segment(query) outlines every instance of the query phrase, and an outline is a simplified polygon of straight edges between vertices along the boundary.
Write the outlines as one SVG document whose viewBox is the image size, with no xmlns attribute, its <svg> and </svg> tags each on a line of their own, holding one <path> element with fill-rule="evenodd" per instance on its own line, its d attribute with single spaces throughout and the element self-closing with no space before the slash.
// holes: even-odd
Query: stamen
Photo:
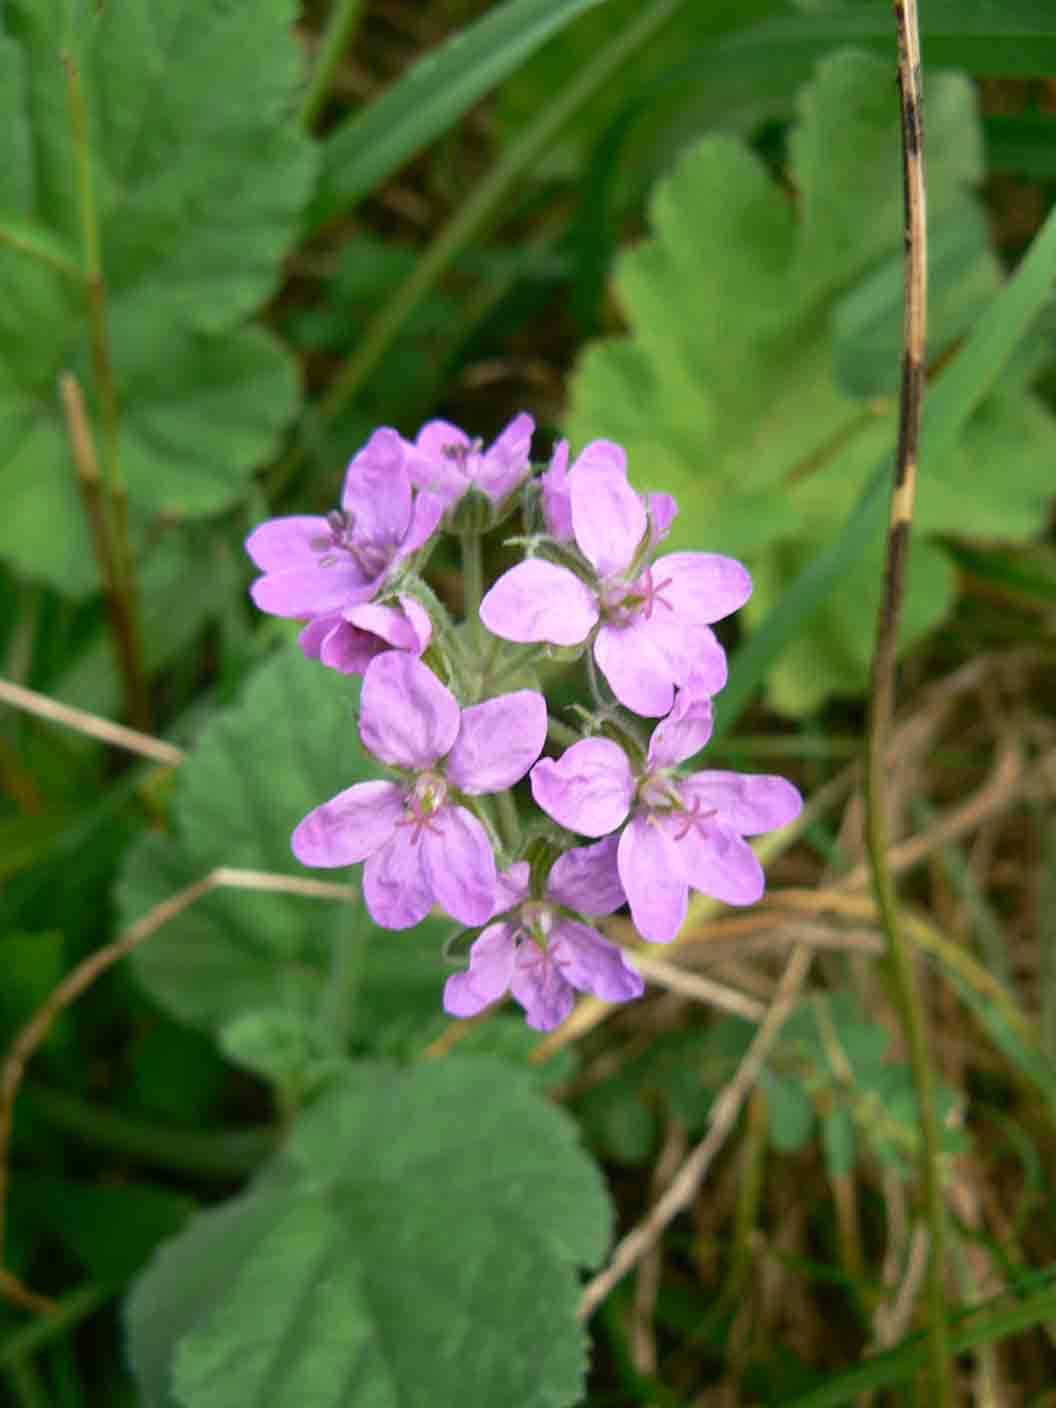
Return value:
<svg viewBox="0 0 1056 1408">
<path fill-rule="evenodd" d="M 422 833 L 427 830 L 437 835 L 443 835 L 442 827 L 438 824 L 437 813 L 431 809 L 426 811 L 421 797 L 414 795 L 410 802 L 405 816 L 395 823 L 397 827 L 412 827 L 413 831 L 410 840 L 411 845 L 417 845 Z"/>
<path fill-rule="evenodd" d="M 694 798 L 689 808 L 685 809 L 683 815 L 683 827 L 674 837 L 675 841 L 680 841 L 702 822 L 709 819 L 717 814 L 717 809 L 713 808 L 705 810 L 701 810 L 700 798 Z"/>
</svg>

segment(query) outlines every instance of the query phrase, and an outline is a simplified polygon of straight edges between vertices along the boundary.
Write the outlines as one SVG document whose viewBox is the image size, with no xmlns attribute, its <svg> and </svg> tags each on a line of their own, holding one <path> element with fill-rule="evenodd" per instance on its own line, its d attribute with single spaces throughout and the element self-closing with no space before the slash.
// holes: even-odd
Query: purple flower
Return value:
<svg viewBox="0 0 1056 1408">
<path fill-rule="evenodd" d="M 540 753 L 546 734 L 546 706 L 542 695 L 528 690 L 510 693 L 461 710 L 454 696 L 420 661 L 400 651 L 388 651 L 369 663 L 362 686 L 360 732 L 364 745 L 378 759 L 403 773 L 400 781 L 370 781 L 354 785 L 305 816 L 292 835 L 293 854 L 305 865 L 333 868 L 365 861 L 364 898 L 371 917 L 384 928 L 403 929 L 421 922 L 436 902 L 465 925 L 484 924 L 493 914 L 497 871 L 490 843 L 482 824 L 460 799 L 505 790 L 522 778 Z"/>
<path fill-rule="evenodd" d="M 713 726 L 710 699 L 681 689 L 671 714 L 654 730 L 644 771 L 636 777 L 624 749 L 608 738 L 590 738 L 573 745 L 558 760 L 542 759 L 531 771 L 531 788 L 537 804 L 563 826 L 589 836 L 605 835 L 631 817 L 620 835 L 617 853 L 618 871 L 637 931 L 650 941 L 664 943 L 673 940 L 686 917 L 689 887 L 732 905 L 751 905 L 762 896 L 765 880 L 760 862 L 743 838 L 784 826 L 798 815 L 803 802 L 796 788 L 781 777 L 706 770 L 682 776 L 676 768 L 706 744 Z"/>
<path fill-rule="evenodd" d="M 496 913 L 502 916 L 499 922 L 488 926 L 470 949 L 470 971 L 452 976 L 445 985 L 444 1006 L 449 1015 L 468 1018 L 499 999 L 509 990 L 524 1009 L 528 1026 L 548 1032 L 563 1023 L 573 1008 L 576 992 L 589 992 L 607 1001 L 627 1001 L 641 996 L 645 985 L 626 954 L 594 929 L 564 913 L 567 908 L 598 915 L 609 914 L 626 902 L 617 876 L 615 837 L 565 854 L 552 867 L 544 901 L 530 899 L 528 863 L 519 862 L 498 878 Z"/>
<path fill-rule="evenodd" d="M 657 717 L 671 710 L 675 688 L 694 678 L 694 687 L 714 695 L 726 684 L 725 655 L 709 626 L 742 606 L 752 591 L 749 573 L 738 561 L 717 554 L 673 553 L 651 561 L 654 550 L 670 528 L 676 507 L 668 495 L 653 495 L 646 504 L 628 483 L 622 449 L 606 441 L 589 445 L 563 481 L 564 456 L 556 456 L 544 488 L 544 515 L 559 537 L 565 520 L 565 494 L 576 546 L 585 562 L 583 575 L 544 559 L 530 559 L 506 571 L 481 602 L 481 618 L 492 634 L 521 643 L 543 641 L 562 646 L 580 645 L 598 627 L 593 645 L 595 659 L 619 701 L 638 714 Z"/>
<path fill-rule="evenodd" d="M 422 427 L 413 445 L 405 444 L 408 464 L 413 484 L 439 498 L 445 509 L 452 508 L 473 486 L 484 493 L 493 504 L 498 504 L 516 489 L 529 473 L 531 441 L 534 425 L 532 418 L 522 412 L 505 428 L 486 452 L 480 439 L 472 440 L 459 428 L 443 420 L 431 421 Z"/>
<path fill-rule="evenodd" d="M 430 643 L 432 630 L 428 613 L 414 598 L 399 595 L 398 605 L 372 603 L 346 608 L 342 614 L 317 618 L 309 623 L 300 634 L 299 641 L 306 658 L 319 660 L 325 665 L 345 674 L 363 674 L 371 660 L 384 651 L 391 649 L 404 650 L 419 657 Z"/>
<path fill-rule="evenodd" d="M 435 531 L 444 508 L 437 497 L 421 492 L 413 495 L 401 437 L 392 429 L 379 429 L 352 461 L 346 475 L 341 508 L 327 517 L 293 516 L 270 520 L 260 525 L 247 539 L 246 550 L 264 573 L 250 589 L 257 607 L 277 616 L 314 622 L 322 618 L 349 618 L 347 611 L 375 600 L 410 556 L 419 550 Z M 322 643 L 316 632 L 308 638 L 313 649 Z"/>
<path fill-rule="evenodd" d="M 574 542 L 569 473 L 569 448 L 567 440 L 561 440 L 555 448 L 548 468 L 540 477 L 544 521 L 548 535 L 557 542 Z M 678 511 L 676 502 L 672 496 L 664 493 L 653 493 L 642 497 L 647 510 L 652 535 L 651 542 L 654 547 L 667 536 Z M 588 443 L 577 459 L 572 469 L 585 465 L 609 466 L 627 479 L 626 452 L 615 442 L 599 440 Z"/>
</svg>

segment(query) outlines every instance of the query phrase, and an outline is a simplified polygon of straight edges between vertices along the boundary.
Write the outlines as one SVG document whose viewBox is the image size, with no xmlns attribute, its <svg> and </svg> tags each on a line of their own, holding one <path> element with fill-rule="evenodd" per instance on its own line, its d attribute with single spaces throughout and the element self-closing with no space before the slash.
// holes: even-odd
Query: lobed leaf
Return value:
<svg viewBox="0 0 1056 1408">
<path fill-rule="evenodd" d="M 896 408 L 881 354 L 899 346 L 900 305 L 890 290 L 902 237 L 898 115 L 885 64 L 847 52 L 827 60 L 800 99 L 800 121 L 789 145 L 794 204 L 753 154 L 733 138 L 709 137 L 690 152 L 653 196 L 653 238 L 623 256 L 615 280 L 633 332 L 589 347 L 573 379 L 569 430 L 578 444 L 600 435 L 622 441 L 649 487 L 671 489 L 683 499 L 672 542 L 744 556 L 757 582 L 747 619 L 758 622 L 841 529 L 875 469 L 894 447 Z M 1045 467 L 1056 451 L 1056 422 L 1012 374 L 935 457 L 921 481 L 917 523 L 925 532 L 1020 536 L 1040 528 L 1050 487 Z M 970 186 L 981 177 L 981 142 L 972 89 L 960 78 L 937 75 L 928 86 L 929 191 L 937 297 L 930 326 L 929 356 L 948 355 L 1001 281 Z M 863 521 L 863 540 L 841 565 L 841 578 L 785 648 L 769 679 L 773 703 L 789 712 L 805 712 L 833 692 L 854 692 L 864 686 L 880 582 L 880 556 L 870 513 Z M 919 538 L 912 561 L 903 635 L 907 642 L 937 624 L 951 606 L 955 576 L 943 550 Z M 961 375 L 957 359 L 945 376 Z"/>
<path fill-rule="evenodd" d="M 355 1408 L 399 1403 L 411 1408 L 489 1408 L 504 1402 L 523 1408 L 563 1408 L 580 1400 L 585 1364 L 583 1332 L 576 1326 L 577 1267 L 596 1265 L 607 1246 L 611 1212 L 597 1168 L 578 1147 L 573 1122 L 538 1093 L 531 1076 L 490 1060 L 451 1057 L 403 1071 L 376 1065 L 355 1068 L 347 1083 L 300 1117 L 286 1148 L 239 1200 L 197 1216 L 182 1235 L 165 1245 L 136 1286 L 127 1308 L 130 1354 L 145 1408 Z"/>
<path fill-rule="evenodd" d="M 299 401 L 297 370 L 273 334 L 237 325 L 275 289 L 314 176 L 314 151 L 293 120 L 291 105 L 299 79 L 300 57 L 290 31 L 297 11 L 291 0 L 233 7 L 222 0 L 115 0 L 101 9 L 82 3 L 62 8 L 45 0 L 10 0 L 0 31 L 0 130 L 5 179 L 0 189 L 0 462 L 11 497 L 0 530 L 0 552 L 21 570 L 75 596 L 92 590 L 98 579 L 77 496 L 57 388 L 60 373 L 71 370 L 85 389 L 100 441 L 98 359 L 89 337 L 88 286 L 68 264 L 85 262 L 97 243 L 106 297 L 106 335 L 120 420 L 119 457 L 137 537 L 157 513 L 180 516 L 213 513 L 242 495 L 253 467 L 273 452 Z M 81 91 L 83 116 L 72 96 L 74 83 Z"/>
</svg>

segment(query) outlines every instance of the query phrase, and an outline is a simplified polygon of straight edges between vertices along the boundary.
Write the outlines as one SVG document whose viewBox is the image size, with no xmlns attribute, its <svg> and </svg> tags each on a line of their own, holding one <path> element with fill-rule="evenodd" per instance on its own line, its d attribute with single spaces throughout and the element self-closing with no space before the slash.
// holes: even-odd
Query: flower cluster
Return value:
<svg viewBox="0 0 1056 1408">
<path fill-rule="evenodd" d="M 678 510 L 669 494 L 640 495 L 629 483 L 625 453 L 613 442 L 595 441 L 572 464 L 564 441 L 538 476 L 530 460 L 533 421 L 520 414 L 489 448 L 443 420 L 427 423 L 412 443 L 390 429 L 378 429 L 347 468 L 340 508 L 327 516 L 272 519 L 252 532 L 246 548 L 261 572 L 251 591 L 258 608 L 304 622 L 299 641 L 306 655 L 346 675 L 363 675 L 358 728 L 365 749 L 391 776 L 350 786 L 308 814 L 293 831 L 293 852 L 305 866 L 341 867 L 364 862 L 364 902 L 377 925 L 397 931 L 418 924 L 436 905 L 472 932 L 468 968 L 446 983 L 443 1005 L 451 1015 L 467 1018 L 511 992 L 532 1027 L 548 1031 L 566 1020 L 578 991 L 616 1002 L 640 997 L 644 985 L 630 958 L 589 922 L 626 907 L 644 940 L 670 943 L 684 923 L 691 888 L 732 905 L 753 904 L 764 891 L 763 869 L 744 838 L 784 826 L 801 810 L 800 794 L 783 778 L 686 768 L 711 738 L 713 697 L 726 683 L 726 657 L 711 627 L 746 602 L 752 585 L 742 564 L 714 553 L 660 552 Z M 466 601 L 467 630 L 457 629 L 420 574 L 437 534 L 449 528 L 478 563 L 481 533 L 505 520 L 520 501 L 526 516 L 525 555 L 478 600 Z M 502 676 L 521 676 L 553 648 L 585 660 L 592 699 L 578 734 L 548 714 L 545 696 L 536 687 L 499 691 Z M 525 777 L 538 813 L 526 827 L 510 792 Z M 558 757 L 541 756 L 552 736 L 574 739 Z M 635 716 L 660 720 L 646 745 Z"/>
</svg>

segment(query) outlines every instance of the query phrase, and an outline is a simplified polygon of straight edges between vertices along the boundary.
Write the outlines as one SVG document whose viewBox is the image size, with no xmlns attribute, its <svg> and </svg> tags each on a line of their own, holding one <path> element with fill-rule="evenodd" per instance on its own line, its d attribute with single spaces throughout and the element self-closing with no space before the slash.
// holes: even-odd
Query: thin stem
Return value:
<svg viewBox="0 0 1056 1408">
<path fill-rule="evenodd" d="M 903 930 L 888 853 L 889 842 L 884 783 L 892 726 L 897 643 L 916 486 L 926 354 L 926 224 L 920 52 L 916 0 L 895 0 L 901 109 L 905 210 L 904 344 L 899 413 L 899 433 L 882 598 L 875 638 L 865 776 L 866 838 L 877 906 L 888 941 L 894 994 L 915 1083 L 921 1124 L 921 1174 L 930 1244 L 927 1293 L 931 1384 L 929 1402 L 940 1408 L 953 1408 L 955 1400 L 944 1285 L 945 1210 L 941 1180 L 941 1148 L 935 1102 L 935 1079 L 922 1000 L 917 986 L 910 946 Z"/>
<path fill-rule="evenodd" d="M 521 836 L 520 817 L 511 791 L 496 794 L 498 813 L 498 825 L 508 852 L 515 855 L 519 847 Z"/>
<path fill-rule="evenodd" d="M 463 533 L 460 538 L 463 576 L 463 608 L 467 631 L 474 657 L 475 673 L 479 679 L 484 644 L 483 625 L 480 618 L 480 605 L 483 594 L 483 569 L 482 538 L 479 532 L 470 530 Z"/>
<path fill-rule="evenodd" d="M 60 392 L 77 480 L 99 570 L 118 668 L 124 687 L 126 712 L 148 735 L 150 731 L 149 697 L 143 667 L 136 621 L 132 613 L 133 599 L 123 585 L 120 553 L 115 546 L 115 529 L 100 475 L 94 442 L 80 386 L 72 373 L 64 372 L 60 378 Z"/>
<path fill-rule="evenodd" d="M 547 733 L 549 738 L 556 743 L 566 746 L 570 746 L 580 741 L 582 735 L 575 729 L 550 715 L 547 725 Z"/>
<path fill-rule="evenodd" d="M 92 168 L 87 110 L 77 60 L 69 51 L 62 56 L 67 75 L 67 94 L 80 209 L 88 321 L 95 385 L 101 407 L 103 454 L 108 495 L 106 501 L 113 586 L 119 600 L 124 638 L 118 647 L 125 665 L 124 679 L 129 715 L 138 728 L 151 731 L 151 711 L 144 670 L 134 558 L 129 543 L 128 502 L 120 464 L 119 408 L 108 333 L 106 282 L 103 269 Z"/>
<path fill-rule="evenodd" d="M 361 921 L 355 905 L 349 902 L 334 915 L 331 943 L 330 967 L 321 1016 L 321 1025 L 334 1052 L 341 1058 L 347 1054 L 349 1038 L 355 1018 L 357 1001 L 362 980 L 367 928 Z"/>
<path fill-rule="evenodd" d="M 307 130 L 312 128 L 327 98 L 332 77 L 358 26 L 363 7 L 363 0 L 335 0 L 303 101 L 299 117 L 302 126 Z"/>
<path fill-rule="evenodd" d="M 77 263 L 66 255 L 53 242 L 46 242 L 37 236 L 35 231 L 25 232 L 0 223 L 0 245 L 5 245 L 17 252 L 37 260 L 53 270 L 80 283 L 84 280 L 84 273 Z"/>
</svg>

